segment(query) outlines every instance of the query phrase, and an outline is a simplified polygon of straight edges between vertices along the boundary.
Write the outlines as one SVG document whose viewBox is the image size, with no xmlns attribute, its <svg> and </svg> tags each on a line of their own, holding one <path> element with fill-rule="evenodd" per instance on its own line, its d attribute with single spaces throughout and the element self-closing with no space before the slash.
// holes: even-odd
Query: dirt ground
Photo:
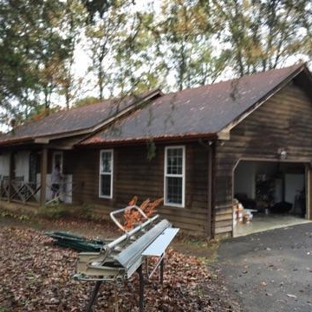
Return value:
<svg viewBox="0 0 312 312">
<path fill-rule="evenodd" d="M 113 225 L 105 221 L 98 222 L 67 218 L 54 219 L 39 217 L 30 217 L 26 215 L 4 211 L 0 208 L 0 241 L 3 253 L 7 259 L 2 261 L 0 256 L 0 268 L 2 279 L 0 286 L 0 312 L 19 311 L 83 311 L 82 307 L 87 301 L 86 286 L 78 287 L 68 276 L 68 271 L 73 268 L 77 254 L 63 250 L 59 247 L 51 247 L 49 242 L 44 236 L 44 231 L 67 231 L 90 238 L 110 239 L 120 236 L 121 232 Z M 180 235 L 172 245 L 174 252 L 169 252 L 166 268 L 168 272 L 166 286 L 162 288 L 162 292 L 153 288 L 152 284 L 147 284 L 147 297 L 146 301 L 147 311 L 241 311 L 238 303 L 230 294 L 217 270 L 210 268 L 210 264 L 214 262 L 216 251 L 218 247 L 218 242 L 210 242 Z M 24 275 L 32 281 L 35 275 L 36 285 L 29 286 L 29 280 L 26 285 L 23 279 L 18 278 L 12 283 L 7 281 L 16 269 L 15 276 L 17 275 L 21 265 L 25 265 L 24 261 L 20 262 L 16 258 L 18 254 L 20 258 L 28 260 L 27 269 L 32 271 L 27 275 L 23 269 L 19 275 Z M 127 290 L 119 311 L 135 311 L 136 303 L 131 295 L 132 290 Z M 99 298 L 100 303 L 96 310 L 105 311 L 112 311 L 104 306 L 103 299 Z M 12 299 L 7 299 L 5 306 L 1 304 L 11 286 Z M 62 286 L 62 291 L 53 288 L 53 279 Z M 67 264 L 61 263 L 62 273 L 57 270 L 61 259 L 67 259 Z M 47 278 L 47 270 L 52 272 L 51 280 Z M 42 287 L 48 292 L 42 297 L 41 291 Z M 105 288 L 103 292 L 104 294 L 110 291 Z M 33 249 L 35 256 L 29 254 Z M 28 291 L 26 287 L 35 287 Z M 49 305 L 43 304 L 49 299 Z M 182 305 L 177 310 L 178 302 Z M 47 264 L 49 257 L 53 259 Z M 3 265 L 8 263 L 8 269 Z M 33 271 L 34 265 L 38 271 Z M 154 299 L 149 299 L 149 293 Z M 29 246 L 25 246 L 29 240 Z M 7 240 L 12 238 L 12 242 Z M 47 283 L 45 287 L 42 283 Z M 39 291 L 37 295 L 35 290 Z"/>
</svg>

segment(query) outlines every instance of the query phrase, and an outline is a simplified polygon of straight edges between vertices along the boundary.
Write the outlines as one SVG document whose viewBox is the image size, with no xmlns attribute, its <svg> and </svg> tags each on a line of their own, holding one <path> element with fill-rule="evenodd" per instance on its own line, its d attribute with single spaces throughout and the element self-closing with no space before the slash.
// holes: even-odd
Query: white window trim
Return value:
<svg viewBox="0 0 312 312">
<path fill-rule="evenodd" d="M 113 149 L 106 149 L 104 150 L 100 150 L 99 167 L 99 198 L 113 199 L 113 182 L 114 164 L 114 153 Z M 102 173 L 101 171 L 101 167 L 102 153 L 107 153 L 107 152 L 111 153 L 111 172 L 109 173 Z M 102 195 L 101 192 L 101 183 L 102 179 L 101 178 L 102 174 L 110 174 L 110 180 L 111 186 L 110 191 L 110 195 Z"/>
<path fill-rule="evenodd" d="M 184 208 L 185 206 L 185 175 L 186 159 L 185 146 L 169 146 L 165 147 L 165 156 L 164 154 L 165 159 L 164 164 L 165 162 L 164 169 L 164 205 L 166 206 L 179 207 Z M 167 200 L 167 177 L 181 177 L 182 179 L 182 202 L 181 204 L 175 203 L 168 203 Z M 172 174 L 167 174 L 167 151 L 171 149 L 182 149 L 182 153 L 183 157 L 182 162 L 182 175 Z"/>
</svg>

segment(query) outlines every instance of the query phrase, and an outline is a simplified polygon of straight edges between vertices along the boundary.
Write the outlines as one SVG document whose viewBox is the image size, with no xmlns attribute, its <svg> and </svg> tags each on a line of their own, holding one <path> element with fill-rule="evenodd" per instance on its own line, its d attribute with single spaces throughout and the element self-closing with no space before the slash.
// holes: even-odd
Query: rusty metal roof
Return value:
<svg viewBox="0 0 312 312">
<path fill-rule="evenodd" d="M 147 98 L 151 95 L 161 94 L 159 90 L 154 90 L 138 96 L 125 97 L 124 99 L 106 100 L 100 103 L 88 105 L 81 107 L 55 113 L 52 114 L 40 120 L 27 123 L 6 134 L 0 136 L 0 145 L 13 144 L 32 141 L 36 139 L 50 137 L 65 137 L 75 135 L 79 132 L 85 131 L 86 132 L 90 131 L 91 132 L 104 122 L 111 119 L 134 106 L 138 102 Z"/>
<path fill-rule="evenodd" d="M 81 144 L 85 146 L 88 145 L 136 141 L 151 139 L 173 139 L 201 137 L 207 137 L 215 135 L 239 119 L 243 114 L 264 101 L 301 72 L 307 69 L 304 63 L 281 69 L 276 69 L 210 85 L 189 89 L 174 93 L 161 96 L 153 101 L 148 105 L 136 111 L 132 114 L 124 119 L 120 120 L 111 127 L 91 137 Z"/>
</svg>

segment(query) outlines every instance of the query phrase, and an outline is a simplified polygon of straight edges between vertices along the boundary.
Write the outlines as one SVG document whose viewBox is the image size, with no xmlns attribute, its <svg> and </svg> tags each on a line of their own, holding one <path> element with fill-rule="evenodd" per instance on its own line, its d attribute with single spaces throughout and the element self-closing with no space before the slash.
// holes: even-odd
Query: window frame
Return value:
<svg viewBox="0 0 312 312">
<path fill-rule="evenodd" d="M 165 157 L 164 166 L 164 205 L 167 206 L 184 208 L 185 206 L 185 178 L 186 158 L 186 149 L 184 145 L 181 145 L 177 146 L 166 146 L 165 148 L 164 159 Z M 167 178 L 169 177 L 182 178 L 182 203 L 176 203 L 168 202 L 167 185 Z M 176 149 L 182 149 L 182 174 L 167 174 L 168 156 L 168 150 L 173 150 Z"/>
<path fill-rule="evenodd" d="M 112 149 L 103 149 L 105 150 L 100 150 L 99 167 L 99 198 L 113 199 L 113 182 L 114 164 L 114 150 Z M 110 173 L 106 172 L 102 172 L 102 154 L 104 153 L 110 153 L 111 155 L 111 171 Z M 108 195 L 104 195 L 101 193 L 102 185 L 102 175 L 110 175 L 110 194 Z"/>
</svg>

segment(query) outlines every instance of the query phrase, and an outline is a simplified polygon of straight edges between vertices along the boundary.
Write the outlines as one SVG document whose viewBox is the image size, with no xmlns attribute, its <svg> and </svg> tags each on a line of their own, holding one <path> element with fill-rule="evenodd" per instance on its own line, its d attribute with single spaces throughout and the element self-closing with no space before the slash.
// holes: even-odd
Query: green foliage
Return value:
<svg viewBox="0 0 312 312">
<path fill-rule="evenodd" d="M 88 97 L 81 99 L 77 101 L 73 104 L 73 107 L 79 107 L 83 106 L 90 105 L 100 102 L 100 100 L 98 98 L 94 97 Z"/>
<path fill-rule="evenodd" d="M 56 104 L 60 97 L 65 99 L 66 108 L 70 108 L 80 98 L 85 95 L 80 93 L 83 85 L 88 91 L 96 90 L 96 98 L 100 99 L 139 93 L 156 88 L 161 88 L 166 92 L 212 83 L 226 73 L 237 76 L 278 67 L 300 60 L 310 61 L 312 53 L 312 6 L 309 0 L 288 1 L 252 0 L 213 0 L 209 1 L 195 0 L 165 0 L 157 1 L 147 0 L 136 5 L 135 1 L 121 0 L 13 0 L 2 0 L 0 4 L 0 87 L 1 121 L 7 124 L 12 117 L 21 122 L 43 107 L 50 109 Z M 88 74 L 75 70 L 75 55 L 79 52 L 78 45 L 88 54 L 91 60 Z"/>
<path fill-rule="evenodd" d="M 72 10 L 74 0 L 62 1 L 46 0 L 23 0 L 5 1 L 0 1 L 0 62 L 1 66 L 0 85 L 0 103 L 2 108 L 1 115 L 6 121 L 15 116 L 20 116 L 27 119 L 29 111 L 43 102 L 46 108 L 50 107 L 53 92 L 58 89 L 60 82 L 60 76 L 63 72 L 64 65 L 71 56 L 75 47 L 72 39 L 69 35 L 67 25 L 73 25 Z"/>
<path fill-rule="evenodd" d="M 89 70 L 96 76 L 96 87 L 99 99 L 102 100 L 106 97 L 117 96 L 116 90 L 120 89 L 119 94 L 125 95 L 124 85 L 129 81 L 123 74 L 127 72 L 127 77 L 131 76 L 129 71 L 134 67 L 130 66 L 128 60 L 126 65 L 122 62 L 125 61 L 124 52 L 127 56 L 129 60 L 137 30 L 136 20 L 131 13 L 132 5 L 128 0 L 120 0 L 114 1 L 114 5 L 108 7 L 97 21 L 89 25 L 86 30 L 86 35 L 89 41 L 89 55 L 92 61 L 92 65 Z M 105 91 L 109 93 L 104 95 Z M 128 85 L 134 85 L 134 83 Z M 120 79 L 121 74 L 122 78 Z"/>
<path fill-rule="evenodd" d="M 58 219 L 70 217 L 72 215 L 70 211 L 65 207 L 67 206 L 59 205 L 55 205 L 51 206 L 42 208 L 38 214 L 39 217 L 41 217 L 49 219 Z"/>
<path fill-rule="evenodd" d="M 309 57 L 306 51 L 311 50 L 311 15 L 312 9 L 310 1 L 302 0 L 296 2 L 292 1 L 262 1 L 258 0 L 250 1 L 225 1 L 227 0 L 217 1 L 213 0 L 214 18 L 216 22 L 223 25 L 223 31 L 219 36 L 221 44 L 228 47 L 222 51 L 228 66 L 230 66 L 241 76 L 245 74 L 268 70 L 285 64 L 287 60 L 297 60 L 302 57 Z"/>
<path fill-rule="evenodd" d="M 93 216 L 92 211 L 92 206 L 88 205 L 82 205 L 84 206 L 80 206 L 76 208 L 75 209 L 73 215 L 77 216 L 82 219 L 87 220 L 97 220 L 97 218 Z"/>
<path fill-rule="evenodd" d="M 18 212 L 8 211 L 10 210 L 5 210 L 1 209 L 0 212 L 0 217 L 3 218 L 7 218 L 7 217 L 15 219 L 22 221 L 26 221 L 29 220 L 29 216 Z"/>
<path fill-rule="evenodd" d="M 91 207 L 87 205 L 75 207 L 71 207 L 67 205 L 57 204 L 53 205 L 49 205 L 43 208 L 39 211 L 38 216 L 42 218 L 49 219 L 77 218 L 85 220 L 92 220 L 93 218 L 92 214 Z"/>
</svg>

